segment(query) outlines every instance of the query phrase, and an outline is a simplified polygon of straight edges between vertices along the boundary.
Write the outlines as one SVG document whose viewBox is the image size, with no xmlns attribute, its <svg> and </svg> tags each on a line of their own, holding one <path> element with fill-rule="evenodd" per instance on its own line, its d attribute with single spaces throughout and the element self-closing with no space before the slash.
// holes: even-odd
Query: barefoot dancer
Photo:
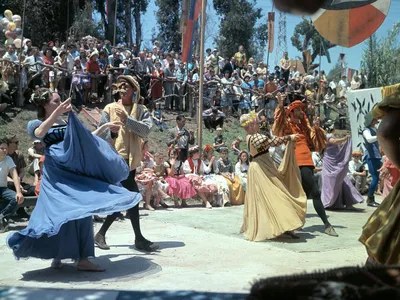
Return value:
<svg viewBox="0 0 400 300">
<path fill-rule="evenodd" d="M 296 142 L 295 152 L 297 163 L 300 168 L 302 185 L 305 192 L 308 198 L 312 198 L 314 207 L 319 216 L 324 223 L 325 227 L 325 233 L 331 236 L 338 236 L 332 226 L 329 222 L 323 205 L 321 199 L 321 194 L 319 190 L 317 182 L 314 175 L 314 165 L 311 152 L 314 151 L 320 152 L 326 145 L 326 135 L 323 129 L 319 127 L 319 118 L 314 122 L 315 126 L 311 127 L 307 118 L 303 110 L 307 107 L 299 100 L 293 101 L 287 109 L 284 108 L 284 96 L 280 94 L 277 95 L 279 105 L 275 112 L 275 118 L 272 131 L 275 136 L 286 136 L 292 134 L 298 134 L 299 138 Z"/>
<path fill-rule="evenodd" d="M 141 152 L 142 138 L 148 136 L 152 126 L 152 122 L 151 117 L 147 109 L 144 105 L 138 104 L 140 97 L 140 87 L 137 81 L 131 76 L 118 76 L 115 92 L 119 92 L 121 97 L 121 101 L 107 105 L 102 112 L 102 118 L 99 125 L 112 121 L 120 121 L 123 125 L 121 127 L 115 142 L 115 148 L 120 155 L 124 158 L 130 169 L 129 177 L 120 183 L 129 191 L 140 192 L 135 181 L 136 169 L 141 164 Z M 143 250 L 149 252 L 157 250 L 159 246 L 147 240 L 142 234 L 140 229 L 139 212 L 139 204 L 130 208 L 127 212 L 135 234 L 135 245 L 138 250 Z M 107 231 L 119 214 L 116 213 L 108 216 L 99 231 L 95 236 L 95 243 L 100 249 L 107 250 L 111 248 L 106 244 L 105 236 Z M 108 133 L 106 138 L 111 140 L 111 134 Z"/>
<path fill-rule="evenodd" d="M 28 122 L 28 132 L 32 138 L 41 140 L 45 146 L 45 158 L 42 174 L 41 188 L 37 204 L 32 214 L 27 228 L 19 232 L 10 234 L 7 239 L 7 244 L 13 251 L 16 259 L 32 257 L 44 259 L 53 259 L 52 267 L 61 268 L 61 259 L 73 259 L 78 261 L 77 269 L 81 271 L 105 271 L 87 259 L 94 256 L 94 244 L 92 215 L 112 213 L 127 209 L 137 204 L 143 198 L 137 193 L 132 193 L 118 184 L 129 175 L 129 169 L 123 159 L 112 149 L 108 143 L 89 132 L 71 111 L 70 98 L 61 103 L 59 95 L 47 89 L 37 90 L 33 100 L 38 106 L 38 120 Z M 101 126 L 94 134 L 99 134 L 106 129 L 113 132 L 118 131 L 121 124 L 110 122 Z M 65 112 L 70 112 L 67 124 L 61 117 Z"/>
</svg>

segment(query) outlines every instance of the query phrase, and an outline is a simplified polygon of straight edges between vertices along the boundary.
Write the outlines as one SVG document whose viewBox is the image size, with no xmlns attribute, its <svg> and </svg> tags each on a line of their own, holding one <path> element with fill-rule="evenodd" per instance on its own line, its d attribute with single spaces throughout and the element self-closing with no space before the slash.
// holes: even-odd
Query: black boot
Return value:
<svg viewBox="0 0 400 300">
<path fill-rule="evenodd" d="M 379 203 L 375 202 L 375 198 L 373 195 L 372 197 L 368 196 L 367 199 L 367 206 L 374 207 L 378 207 L 379 205 Z"/>
</svg>

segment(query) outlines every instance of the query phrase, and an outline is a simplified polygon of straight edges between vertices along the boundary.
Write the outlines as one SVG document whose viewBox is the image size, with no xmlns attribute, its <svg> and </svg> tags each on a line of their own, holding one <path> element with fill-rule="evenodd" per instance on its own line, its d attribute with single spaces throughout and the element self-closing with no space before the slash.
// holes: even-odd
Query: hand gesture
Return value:
<svg viewBox="0 0 400 300">
<path fill-rule="evenodd" d="M 125 123 L 128 116 L 126 112 L 122 106 L 121 107 L 117 107 L 115 110 L 115 112 L 117 116 L 123 124 L 124 123 Z"/>
<path fill-rule="evenodd" d="M 121 122 L 117 121 L 112 121 L 114 122 L 109 122 L 103 125 L 109 128 L 111 132 L 116 133 L 118 133 L 121 127 L 125 125 Z"/>
<path fill-rule="evenodd" d="M 284 96 L 280 93 L 278 93 L 277 96 L 278 103 L 279 107 L 283 107 L 284 105 Z"/>
<path fill-rule="evenodd" d="M 291 141 L 297 141 L 299 137 L 299 135 L 297 134 L 292 134 L 291 136 L 290 134 Z"/>
<path fill-rule="evenodd" d="M 72 110 L 71 99 L 70 97 L 63 102 L 56 108 L 55 113 L 59 116 Z"/>
<path fill-rule="evenodd" d="M 24 195 L 23 197 L 22 193 L 17 193 L 16 196 L 16 198 L 18 205 L 24 202 Z"/>
<path fill-rule="evenodd" d="M 380 177 L 384 179 L 385 179 L 390 177 L 390 173 L 388 168 L 384 167 L 381 168 L 377 171 L 380 172 Z"/>
</svg>

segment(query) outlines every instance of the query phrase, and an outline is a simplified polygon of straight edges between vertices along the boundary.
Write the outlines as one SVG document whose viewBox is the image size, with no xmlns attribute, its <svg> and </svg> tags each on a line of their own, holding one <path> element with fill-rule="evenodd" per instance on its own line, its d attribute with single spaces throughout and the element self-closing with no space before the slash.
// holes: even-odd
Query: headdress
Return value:
<svg viewBox="0 0 400 300">
<path fill-rule="evenodd" d="M 214 150 L 214 147 L 212 145 L 208 144 L 206 144 L 204 148 L 204 152 L 209 152 L 210 150 Z"/>
<path fill-rule="evenodd" d="M 178 154 L 180 150 L 177 146 L 176 148 L 176 145 L 172 145 L 168 147 L 168 154 L 169 156 L 172 150 L 177 150 Z"/>
<path fill-rule="evenodd" d="M 298 100 L 295 100 L 297 101 L 292 102 L 287 109 L 288 114 L 289 113 L 296 108 L 300 107 L 302 110 L 306 109 L 306 103 L 305 105 L 302 101 Z"/>
<path fill-rule="evenodd" d="M 245 127 L 254 121 L 258 116 L 256 112 L 253 111 L 248 114 L 245 114 L 240 117 L 240 125 L 243 127 Z"/>
<path fill-rule="evenodd" d="M 32 94 L 30 99 L 29 102 L 38 105 L 40 105 L 47 102 L 48 99 L 51 92 L 49 89 L 42 88 L 37 90 L 33 93 Z"/>
</svg>

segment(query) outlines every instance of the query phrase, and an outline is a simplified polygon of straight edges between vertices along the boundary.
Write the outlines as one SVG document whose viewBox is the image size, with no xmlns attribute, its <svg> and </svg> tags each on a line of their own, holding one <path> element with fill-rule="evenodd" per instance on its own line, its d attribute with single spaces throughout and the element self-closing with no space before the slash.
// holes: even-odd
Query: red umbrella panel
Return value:
<svg viewBox="0 0 400 300">
<path fill-rule="evenodd" d="M 391 0 L 361 1 L 333 0 L 331 2 L 331 7 L 328 3 L 325 7 L 333 9 L 320 9 L 317 13 L 312 16 L 313 23 L 318 32 L 327 40 L 337 45 L 350 48 L 362 42 L 368 38 L 381 26 L 389 11 Z M 371 3 L 362 6 L 361 3 Z"/>
</svg>

